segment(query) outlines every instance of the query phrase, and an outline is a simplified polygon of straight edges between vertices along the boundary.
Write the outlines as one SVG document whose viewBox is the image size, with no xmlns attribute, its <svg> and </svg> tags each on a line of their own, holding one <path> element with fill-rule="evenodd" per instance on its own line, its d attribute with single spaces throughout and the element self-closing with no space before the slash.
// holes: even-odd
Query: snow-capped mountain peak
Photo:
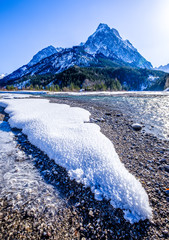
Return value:
<svg viewBox="0 0 169 240">
<path fill-rule="evenodd" d="M 106 24 L 102 23 L 101 22 L 96 30 L 96 32 L 101 31 L 111 30 L 110 29 L 110 27 Z"/>
<path fill-rule="evenodd" d="M 32 60 L 28 63 L 28 66 L 32 66 L 37 63 L 41 61 L 41 60 L 54 54 L 61 51 L 63 49 L 61 48 L 56 48 L 51 45 L 43 49 L 33 56 Z"/>
<path fill-rule="evenodd" d="M 131 43 L 127 40 L 123 40 L 117 30 L 113 28 L 112 29 L 106 24 L 101 23 L 98 27 L 96 31 L 90 36 L 84 46 L 85 51 L 91 54 L 101 53 L 102 54 L 109 58 L 117 58 L 134 66 L 132 67 L 148 68 L 152 68 L 152 64 L 147 61 L 141 55 L 137 50 L 137 49 L 133 47 Z"/>
</svg>

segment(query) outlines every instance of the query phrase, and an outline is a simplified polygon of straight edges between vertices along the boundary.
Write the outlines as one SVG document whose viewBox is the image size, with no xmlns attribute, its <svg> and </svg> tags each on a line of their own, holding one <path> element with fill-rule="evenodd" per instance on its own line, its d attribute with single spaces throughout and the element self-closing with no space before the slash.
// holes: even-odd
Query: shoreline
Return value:
<svg viewBox="0 0 169 240">
<path fill-rule="evenodd" d="M 80 183 L 80 185 L 68 179 L 66 183 L 63 183 L 63 176 L 58 180 L 62 183 L 61 190 L 62 186 L 68 195 L 70 189 L 66 190 L 67 186 L 77 189 L 69 202 L 71 215 L 74 211 L 78 222 L 73 234 L 77 234 L 62 239 L 71 239 L 72 236 L 76 239 L 143 239 L 152 239 L 167 238 L 167 231 L 169 227 L 169 222 L 167 218 L 168 211 L 167 204 L 167 196 L 165 190 L 165 186 L 167 182 L 168 174 L 163 168 L 166 163 L 159 161 L 166 157 L 169 152 L 169 145 L 167 141 L 157 139 L 157 138 L 148 134 L 134 131 L 131 127 L 131 122 L 127 119 L 117 110 L 112 109 L 107 106 L 100 106 L 96 104 L 91 104 L 81 101 L 73 101 L 69 99 L 64 99 L 48 98 L 50 102 L 63 103 L 76 107 L 80 107 L 88 110 L 91 114 L 91 120 L 96 122 L 101 128 L 101 132 L 105 135 L 112 141 L 121 160 L 129 171 L 141 182 L 148 194 L 151 206 L 153 209 L 153 219 L 152 223 L 147 220 L 132 225 L 124 220 L 123 215 L 121 210 L 112 208 L 108 201 L 99 202 L 95 200 L 93 195 L 89 189 L 84 189 Z M 21 149 L 26 148 L 29 154 L 29 147 L 26 147 L 28 144 L 35 150 L 37 149 L 27 142 L 25 146 L 21 140 L 21 142 L 19 142 Z M 64 172 L 62 175 L 66 175 L 66 171 L 59 169 Z M 53 239 L 51 235 L 47 238 Z"/>
</svg>

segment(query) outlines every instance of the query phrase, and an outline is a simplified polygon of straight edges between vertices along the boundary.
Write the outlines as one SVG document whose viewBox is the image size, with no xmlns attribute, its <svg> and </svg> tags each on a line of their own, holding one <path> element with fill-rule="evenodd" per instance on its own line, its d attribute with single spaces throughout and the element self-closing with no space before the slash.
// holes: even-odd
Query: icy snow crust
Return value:
<svg viewBox="0 0 169 240">
<path fill-rule="evenodd" d="M 48 100 L 40 99 L 11 99 L 9 100 L 0 100 L 0 105 L 7 108 L 5 110 L 10 116 L 9 122 L 11 126 L 21 129 L 23 133 L 27 135 L 30 142 L 35 145 L 47 154 L 50 158 L 55 160 L 55 162 L 68 170 L 70 177 L 76 179 L 76 181 L 82 182 L 86 186 L 90 186 L 95 195 L 96 199 L 100 200 L 104 197 L 110 199 L 111 203 L 114 207 L 123 209 L 125 218 L 132 223 L 152 217 L 152 211 L 149 205 L 148 197 L 144 189 L 138 180 L 131 174 L 127 170 L 121 162 L 117 154 L 111 141 L 102 134 L 98 125 L 91 123 L 84 123 L 89 121 L 90 113 L 84 109 L 71 107 L 67 105 L 50 103 Z"/>
</svg>

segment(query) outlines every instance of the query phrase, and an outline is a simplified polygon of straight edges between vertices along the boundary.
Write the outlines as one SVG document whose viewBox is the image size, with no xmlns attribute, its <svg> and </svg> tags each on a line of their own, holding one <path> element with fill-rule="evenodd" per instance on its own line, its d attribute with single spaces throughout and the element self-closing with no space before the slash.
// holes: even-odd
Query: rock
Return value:
<svg viewBox="0 0 169 240">
<path fill-rule="evenodd" d="M 165 192 L 169 197 L 169 190 L 167 190 L 169 189 L 165 190 Z"/>
<path fill-rule="evenodd" d="M 0 113 L 0 121 L 3 121 L 5 117 L 6 116 Z"/>
<path fill-rule="evenodd" d="M 165 171 L 169 173 L 169 165 L 165 165 L 164 168 Z"/>
<path fill-rule="evenodd" d="M 133 125 L 132 123 L 132 128 L 136 131 L 140 131 L 142 129 L 142 125 L 138 123 L 134 123 Z"/>
<path fill-rule="evenodd" d="M 169 232 L 165 229 L 163 232 L 164 237 L 165 236 L 169 236 Z"/>
<path fill-rule="evenodd" d="M 96 120 L 99 122 L 105 122 L 105 119 L 103 118 L 97 118 Z"/>
<path fill-rule="evenodd" d="M 91 210 L 90 209 L 89 214 L 91 217 L 94 217 L 93 211 Z"/>
<path fill-rule="evenodd" d="M 162 164 L 163 163 L 167 163 L 166 159 L 161 159 L 158 161 Z"/>
</svg>

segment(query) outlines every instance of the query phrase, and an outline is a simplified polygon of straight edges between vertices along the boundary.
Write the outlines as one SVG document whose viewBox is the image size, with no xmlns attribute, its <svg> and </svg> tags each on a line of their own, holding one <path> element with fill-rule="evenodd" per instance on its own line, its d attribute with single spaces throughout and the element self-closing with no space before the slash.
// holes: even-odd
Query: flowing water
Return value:
<svg viewBox="0 0 169 240">
<path fill-rule="evenodd" d="M 160 138 L 169 140 L 169 93 L 163 92 L 159 92 L 158 94 L 154 94 L 146 92 L 146 93 L 133 94 L 129 93 L 120 95 L 115 94 L 115 95 L 76 95 L 55 95 L 55 97 L 60 97 L 78 100 L 78 99 L 83 101 L 96 103 L 102 105 L 107 105 L 112 108 L 120 111 L 128 118 L 143 125 L 146 132 L 150 133 Z"/>
</svg>

